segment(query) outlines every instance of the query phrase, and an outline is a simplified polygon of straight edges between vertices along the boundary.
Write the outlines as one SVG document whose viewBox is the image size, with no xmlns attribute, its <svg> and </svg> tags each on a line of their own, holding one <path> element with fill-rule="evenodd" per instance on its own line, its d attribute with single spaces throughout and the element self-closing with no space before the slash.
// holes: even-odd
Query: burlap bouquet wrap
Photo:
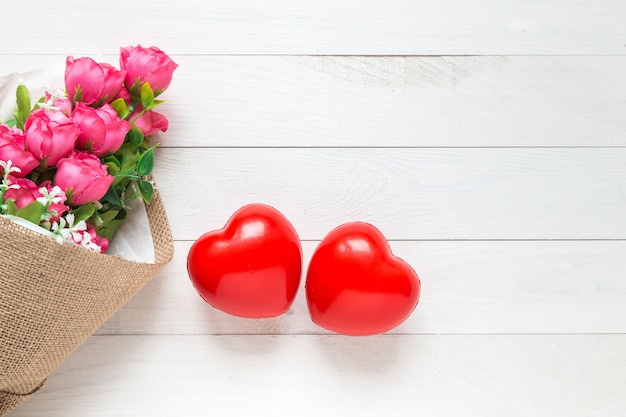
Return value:
<svg viewBox="0 0 626 417">
<path fill-rule="evenodd" d="M 0 417 L 21 403 L 41 387 L 50 373 L 67 357 L 119 309 L 173 257 L 173 241 L 168 221 L 159 195 L 156 191 L 153 200 L 146 210 L 154 254 L 154 262 L 141 262 L 105 254 L 98 254 L 72 244 L 60 244 L 54 240 L 4 218 L 0 217 Z"/>
</svg>

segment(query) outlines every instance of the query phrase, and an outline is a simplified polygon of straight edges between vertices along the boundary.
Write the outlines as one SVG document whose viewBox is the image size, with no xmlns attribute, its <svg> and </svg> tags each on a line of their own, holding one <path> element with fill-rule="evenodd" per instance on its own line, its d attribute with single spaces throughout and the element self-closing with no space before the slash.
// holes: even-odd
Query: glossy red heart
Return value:
<svg viewBox="0 0 626 417">
<path fill-rule="evenodd" d="M 234 213 L 223 228 L 206 233 L 196 240 L 189 250 L 187 261 L 188 274 L 196 290 L 204 300 L 216 308 L 236 316 L 252 318 L 274 317 L 286 312 L 293 303 L 300 283 L 302 268 L 302 252 L 299 238 L 291 223 L 277 210 L 269 206 L 255 203 L 243 207 Z"/>
<path fill-rule="evenodd" d="M 326 235 L 316 249 L 308 267 L 305 287 L 307 303 L 312 320 L 321 327 L 344 335 L 371 335 L 389 331 L 407 319 L 416 307 L 419 300 L 421 284 L 416 272 L 403 260 L 393 255 L 386 239 L 378 229 L 368 223 L 352 222 L 339 226 Z"/>
</svg>

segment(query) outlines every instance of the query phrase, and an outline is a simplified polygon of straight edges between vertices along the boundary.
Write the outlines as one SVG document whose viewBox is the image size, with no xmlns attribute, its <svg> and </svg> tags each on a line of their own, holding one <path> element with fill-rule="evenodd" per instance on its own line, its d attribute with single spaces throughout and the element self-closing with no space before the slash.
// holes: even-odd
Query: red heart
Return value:
<svg viewBox="0 0 626 417">
<path fill-rule="evenodd" d="M 388 331 L 405 321 L 417 306 L 420 294 L 420 281 L 414 270 L 404 261 L 392 254 L 388 242 L 380 231 L 370 224 L 361 222 L 352 222 L 341 225 L 330 232 L 317 247 L 309 264 L 306 280 L 306 293 L 307 303 L 312 320 L 318 325 L 329 330 L 346 335 L 371 335 Z"/>
<path fill-rule="evenodd" d="M 206 233 L 194 242 L 188 253 L 187 267 L 190 278 L 197 291 L 206 302 L 223 311 L 236 316 L 251 318 L 274 317 L 286 312 L 292 304 L 299 286 L 302 268 L 302 252 L 299 238 L 291 223 L 278 211 L 272 207 L 260 204 L 250 204 L 236 211 L 228 221 L 224 228 Z"/>
</svg>

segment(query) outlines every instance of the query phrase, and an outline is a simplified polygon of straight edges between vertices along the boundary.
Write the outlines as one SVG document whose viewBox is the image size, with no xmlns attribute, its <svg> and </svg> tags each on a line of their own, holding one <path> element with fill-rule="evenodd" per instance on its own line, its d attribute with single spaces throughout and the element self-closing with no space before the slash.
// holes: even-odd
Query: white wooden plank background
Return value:
<svg viewBox="0 0 626 417">
<path fill-rule="evenodd" d="M 514 146 L 625 146 L 626 102 L 622 93 L 626 88 L 626 56 L 387 56 L 383 57 L 343 56 L 226 56 L 193 55 L 176 57 L 180 66 L 161 111 L 171 116 L 171 130 L 161 138 L 164 146 L 202 147 L 206 146 L 239 147 L 431 146 L 437 147 Z M 43 66 L 60 65 L 59 74 L 63 74 L 65 55 L 26 55 L 6 54 L 0 64 L 1 73 L 24 72 Z M 189 130 L 200 119 L 203 134 L 190 134 Z M 107 52 L 100 59 L 115 64 L 118 57 Z M 117 53 L 117 45 L 109 48 Z"/>
<path fill-rule="evenodd" d="M 36 1 L 4 4 L 0 64 L 1 74 L 63 64 L 66 55 L 95 56 L 112 63 L 121 44 L 159 45 L 180 64 L 162 110 L 172 122 L 158 153 L 156 178 L 172 223 L 176 252 L 173 262 L 54 372 L 43 389 L 10 416 L 229 416 L 326 415 L 527 416 L 532 415 L 617 416 L 626 408 L 626 183 L 626 3 L 617 0 L 393 1 L 223 1 L 82 2 Z M 401 326 L 382 336 L 355 338 L 334 335 L 315 326 L 308 317 L 302 290 L 288 314 L 274 319 L 249 320 L 232 317 L 210 308 L 196 295 L 185 273 L 185 258 L 191 242 L 203 232 L 221 227 L 234 210 L 254 200 L 274 205 L 290 218 L 302 238 L 305 264 L 325 232 L 345 221 L 362 220 L 376 224 L 389 238 L 393 251 L 414 266 L 422 280 L 422 298 L 416 312 Z"/>
<path fill-rule="evenodd" d="M 233 1 L 155 0 L 149 3 L 115 0 L 79 3 L 69 0 L 57 0 L 53 3 L 13 2 L 3 8 L 5 15 L 18 17 L 4 22 L 2 31 L 19 35 L 16 41 L 3 44 L 8 53 L 108 53 L 111 45 L 150 41 L 181 54 L 196 54 L 395 55 L 558 54 L 593 54 L 624 55 L 626 29 L 623 23 L 626 19 L 626 13 L 620 0 L 548 0 L 544 1 L 496 0 L 422 0 L 418 1 L 396 0 L 335 1 L 331 0 L 237 0 Z"/>
</svg>

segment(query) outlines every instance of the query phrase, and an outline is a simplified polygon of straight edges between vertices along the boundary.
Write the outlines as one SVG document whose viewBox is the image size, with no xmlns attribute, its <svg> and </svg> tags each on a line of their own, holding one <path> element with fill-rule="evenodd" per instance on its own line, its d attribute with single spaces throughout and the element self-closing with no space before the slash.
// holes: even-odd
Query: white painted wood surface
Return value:
<svg viewBox="0 0 626 417">
<path fill-rule="evenodd" d="M 77 2 L 69 0 L 58 0 L 54 2 L 14 2 L 4 7 L 5 15 L 17 17 L 3 23 L 5 33 L 19 34 L 15 41 L 5 43 L 3 47 L 9 53 L 108 53 L 111 45 L 150 41 L 181 54 L 236 54 L 395 55 L 558 54 L 593 54 L 624 55 L 626 13 L 620 0 L 548 0 L 544 1 L 496 0 L 422 0 L 418 1 L 396 0 L 335 1 L 331 0 L 211 0 L 200 2 L 193 0 L 154 0 L 149 3 L 114 0 L 103 2 Z"/>
<path fill-rule="evenodd" d="M 42 390 L 12 413 L 10 417 L 173 416 L 323 416 L 458 416 L 618 416 L 626 409 L 626 126 L 626 3 L 617 0 L 449 1 L 255 1 L 50 2 L 36 1 L 5 4 L 0 53 L 0 74 L 62 64 L 66 55 L 97 56 L 113 63 L 119 46 L 137 43 L 160 46 L 180 64 L 162 110 L 171 120 L 171 129 L 160 138 L 156 175 L 176 238 L 175 260 L 54 372 Z M 306 265 L 318 241 L 333 227 L 350 220 L 370 221 L 386 234 L 395 253 L 411 263 L 422 279 L 423 293 L 417 310 L 404 324 L 383 336 L 355 338 L 334 335 L 315 326 L 309 319 L 302 290 L 289 313 L 275 319 L 249 320 L 232 317 L 210 308 L 194 293 L 184 268 L 190 242 L 206 231 L 221 227 L 235 209 L 254 201 L 272 204 L 290 218 L 302 238 Z"/>
</svg>

